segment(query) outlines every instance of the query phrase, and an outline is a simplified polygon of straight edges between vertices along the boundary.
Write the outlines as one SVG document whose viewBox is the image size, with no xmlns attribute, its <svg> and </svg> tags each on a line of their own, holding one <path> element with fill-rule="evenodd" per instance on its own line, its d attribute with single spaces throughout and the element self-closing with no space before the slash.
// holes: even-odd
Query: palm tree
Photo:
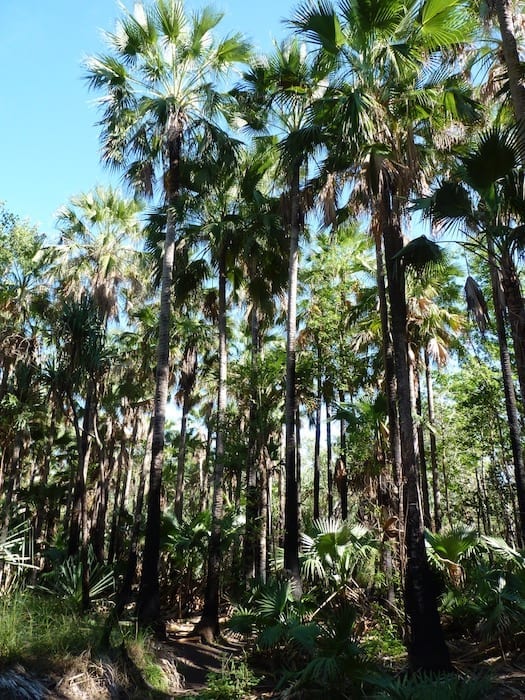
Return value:
<svg viewBox="0 0 525 700">
<path fill-rule="evenodd" d="M 133 13 L 123 9 L 115 32 L 105 34 L 110 54 L 87 59 L 89 87 L 102 92 L 101 104 L 104 110 L 101 122 L 103 158 L 106 163 L 124 170 L 127 180 L 135 190 L 152 196 L 157 182 L 167 210 L 167 218 L 162 269 L 151 463 L 147 522 L 141 581 L 137 609 L 140 625 L 159 625 L 160 613 L 158 567 L 160 543 L 160 504 L 166 410 L 169 381 L 169 339 L 172 280 L 177 225 L 181 210 L 181 195 L 184 185 L 184 164 L 195 149 L 197 133 L 205 141 L 228 140 L 214 121 L 220 113 L 221 101 L 215 82 L 231 64 L 247 59 L 248 45 L 237 35 L 216 42 L 212 33 L 223 16 L 207 7 L 189 17 L 181 0 L 156 0 L 150 7 L 136 3 Z"/>
<path fill-rule="evenodd" d="M 311 128 L 311 109 L 317 93 L 323 90 L 323 66 L 311 64 L 297 41 L 277 46 L 271 57 L 260 59 L 243 77 L 243 82 L 233 93 L 240 104 L 242 116 L 250 128 L 277 132 L 281 157 L 279 172 L 286 184 L 282 199 L 282 222 L 284 231 L 289 240 L 286 331 L 285 450 L 286 493 L 285 508 L 284 563 L 294 582 L 296 595 L 300 596 L 301 588 L 299 557 L 299 519 L 296 414 L 297 403 L 296 386 L 297 291 L 299 260 L 299 238 L 304 225 L 306 199 L 301 188 L 301 174 L 310 153 L 317 145 L 317 131 Z"/>
<path fill-rule="evenodd" d="M 320 60 L 331 67 L 331 87 L 326 91 L 324 113 L 328 144 L 333 144 L 326 168 L 362 176 L 377 242 L 378 260 L 385 263 L 388 299 L 381 299 L 385 349 L 391 333 L 397 409 L 404 485 L 403 503 L 406 526 L 407 573 L 404 609 L 410 622 L 409 654 L 411 667 L 432 670 L 450 668 L 450 661 L 440 626 L 437 603 L 426 558 L 419 494 L 419 476 L 416 455 L 408 355 L 404 270 L 395 258 L 403 246 L 403 210 L 410 192 L 419 187 L 425 159 L 432 151 L 423 146 L 432 142 L 431 127 L 444 126 L 450 105 L 470 118 L 476 117 L 474 105 L 465 95 L 460 82 L 453 74 L 455 48 L 470 37 L 470 19 L 461 3 L 439 3 L 417 0 L 407 4 L 398 0 L 365 2 L 353 0 L 340 3 L 338 12 L 330 2 L 304 4 L 296 12 L 292 25 L 318 48 Z M 437 72 L 431 69 L 437 58 L 444 67 Z"/>
<path fill-rule="evenodd" d="M 525 541 L 525 469 L 521 440 L 521 429 L 507 341 L 505 306 L 509 309 L 509 322 L 512 327 L 520 386 L 525 387 L 524 367 L 520 361 L 524 356 L 525 340 L 520 332 L 524 311 L 519 284 L 512 261 L 511 250 L 520 250 L 524 227 L 515 223 L 524 219 L 525 206 L 522 194 L 523 173 L 521 166 L 524 154 L 522 126 L 507 128 L 494 127 L 483 133 L 467 154 L 459 157 L 456 171 L 451 180 L 441 182 L 430 198 L 419 203 L 437 225 L 459 224 L 470 240 L 474 251 L 483 254 L 488 262 L 500 357 L 519 508 L 519 525 L 522 541 Z"/>
</svg>

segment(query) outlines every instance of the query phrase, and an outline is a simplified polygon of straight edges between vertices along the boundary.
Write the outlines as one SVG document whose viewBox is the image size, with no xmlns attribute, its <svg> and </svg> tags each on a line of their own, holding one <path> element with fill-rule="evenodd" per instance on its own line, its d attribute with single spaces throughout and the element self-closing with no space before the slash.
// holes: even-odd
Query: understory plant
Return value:
<svg viewBox="0 0 525 700">
<path fill-rule="evenodd" d="M 268 666 L 278 674 L 278 687 L 288 686 L 289 692 L 302 693 L 307 687 L 310 698 L 329 691 L 333 697 L 354 697 L 350 693 L 355 693 L 374 673 L 372 665 L 359 644 L 356 629 L 356 610 L 344 597 L 334 598 L 321 609 L 316 607 L 315 601 L 306 597 L 298 601 L 294 599 L 292 587 L 289 581 L 274 581 L 255 590 L 248 605 L 237 607 L 229 623 L 231 630 L 253 636 L 256 650 Z"/>
<path fill-rule="evenodd" d="M 259 681 L 256 675 L 252 672 L 244 659 L 235 659 L 231 657 L 223 661 L 221 672 L 212 672 L 207 675 L 206 684 L 206 689 L 201 692 L 198 697 L 201 700 L 244 700 L 249 696 L 251 691 L 258 685 Z"/>
<path fill-rule="evenodd" d="M 434 674 L 419 673 L 394 679 L 385 677 L 376 679 L 376 683 L 379 689 L 368 697 L 374 700 L 420 700 L 424 697 L 424 700 L 478 700 L 487 696 L 490 690 L 491 684 L 490 679 L 483 676 L 468 678 L 455 674 Z"/>
<path fill-rule="evenodd" d="M 80 606 L 82 599 L 82 569 L 80 556 L 61 557 L 60 552 L 54 552 L 52 559 L 52 569 L 42 574 L 39 582 L 35 589 L 42 593 L 47 593 L 64 600 L 68 600 Z M 102 564 L 96 560 L 92 547 L 89 547 L 88 553 L 89 587 L 89 596 L 91 601 L 111 598 L 115 591 L 115 577 L 112 567 Z"/>
<path fill-rule="evenodd" d="M 469 528 L 459 528 L 441 535 L 427 533 L 430 559 L 443 576 L 444 588 L 441 603 L 442 612 L 463 632 L 468 631 L 484 641 L 495 642 L 506 646 L 519 644 L 525 625 L 525 555 L 520 551 L 508 545 L 501 539 L 487 536 L 479 537 Z"/>
</svg>

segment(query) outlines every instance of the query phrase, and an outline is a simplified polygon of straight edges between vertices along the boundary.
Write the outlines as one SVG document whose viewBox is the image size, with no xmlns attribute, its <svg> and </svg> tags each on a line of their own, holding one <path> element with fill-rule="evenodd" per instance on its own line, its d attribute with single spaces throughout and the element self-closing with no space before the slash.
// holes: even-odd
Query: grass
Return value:
<svg viewBox="0 0 525 700">
<path fill-rule="evenodd" d="M 0 657 L 4 665 L 16 661 L 45 657 L 59 659 L 68 654 L 74 655 L 94 647 L 101 632 L 101 621 L 95 617 L 80 617 L 73 604 L 47 596 L 39 595 L 26 591 L 12 593 L 0 598 Z"/>
<path fill-rule="evenodd" d="M 131 629 L 124 634 L 117 632 L 112 639 L 113 647 L 108 650 L 100 650 L 99 646 L 104 624 L 103 616 L 93 611 L 88 615 L 80 615 L 75 600 L 65 601 L 48 595 L 26 590 L 11 593 L 0 598 L 0 669 L 6 670 L 16 664 L 34 673 L 58 679 L 70 676 L 82 677 L 82 683 L 94 689 L 104 685 L 110 677 L 128 692 L 129 697 L 167 697 L 171 680 L 157 661 L 148 637 L 143 634 L 135 634 Z M 137 691 L 137 682 L 143 683 L 143 688 Z M 134 696 L 134 687 L 139 694 Z"/>
</svg>

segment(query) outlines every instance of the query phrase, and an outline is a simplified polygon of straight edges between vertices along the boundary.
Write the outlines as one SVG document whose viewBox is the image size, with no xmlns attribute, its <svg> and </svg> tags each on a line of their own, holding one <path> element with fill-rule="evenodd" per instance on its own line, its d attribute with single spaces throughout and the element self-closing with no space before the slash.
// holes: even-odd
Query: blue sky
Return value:
<svg viewBox="0 0 525 700">
<path fill-rule="evenodd" d="M 98 184 L 110 183 L 110 174 L 100 166 L 96 108 L 93 104 L 94 95 L 89 93 L 83 79 L 82 61 L 86 56 L 102 52 L 104 48 L 100 30 L 113 30 L 120 6 L 114 0 L 1 0 L 0 21 L 0 74 L 2 97 L 0 112 L 0 142 L 1 146 L 0 199 L 9 211 L 29 220 L 45 233 L 51 234 L 54 228 L 54 214 L 71 196 L 91 189 Z M 240 30 L 262 51 L 270 50 L 273 39 L 282 39 L 287 32 L 281 20 L 290 16 L 295 5 L 292 0 L 255 2 L 248 0 L 186 0 L 186 7 L 190 10 L 209 4 L 226 14 L 218 29 L 222 35 Z M 133 6 L 130 0 L 124 3 L 128 8 Z"/>
</svg>

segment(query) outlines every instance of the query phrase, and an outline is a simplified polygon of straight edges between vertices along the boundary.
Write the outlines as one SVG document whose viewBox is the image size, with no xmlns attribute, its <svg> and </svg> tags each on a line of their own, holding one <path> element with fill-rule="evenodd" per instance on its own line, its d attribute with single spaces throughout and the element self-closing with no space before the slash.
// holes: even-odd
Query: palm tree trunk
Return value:
<svg viewBox="0 0 525 700">
<path fill-rule="evenodd" d="M 376 277 L 381 325 L 382 351 L 385 376 L 384 386 L 387 406 L 390 457 L 394 482 L 397 493 L 395 497 L 396 514 L 400 523 L 404 522 L 402 493 L 403 487 L 400 438 L 397 399 L 396 381 L 393 349 L 389 318 L 383 254 L 382 237 L 378 233 L 374 236 L 376 260 Z M 399 528 L 400 538 L 400 550 L 404 549 L 402 528 Z"/>
<path fill-rule="evenodd" d="M 169 384 L 169 341 L 171 321 L 171 304 L 176 232 L 175 205 L 179 191 L 179 173 L 182 126 L 177 115 L 173 111 L 169 116 L 166 128 L 167 153 L 169 160 L 167 202 L 168 206 L 161 285 L 154 399 L 152 445 L 145 540 L 143 556 L 142 573 L 136 607 L 138 622 L 141 628 L 152 627 L 159 636 L 165 636 L 165 627 L 160 614 L 159 568 L 161 512 L 161 493 L 164 447 L 164 435 Z"/>
<path fill-rule="evenodd" d="M 331 428 L 331 411 L 330 398 L 325 397 L 326 419 L 326 427 L 327 471 L 327 504 L 328 516 L 330 519 L 333 515 L 333 484 L 332 461 L 332 451 Z"/>
<path fill-rule="evenodd" d="M 320 518 L 320 453 L 321 421 L 322 392 L 321 369 L 321 352 L 320 345 L 317 343 L 317 391 L 315 415 L 315 432 L 314 455 L 314 471 L 313 494 L 313 515 L 314 519 Z"/>
<path fill-rule="evenodd" d="M 204 641 L 210 643 L 220 634 L 219 619 L 219 602 L 221 559 L 221 523 L 223 515 L 224 438 L 224 427 L 227 399 L 227 336 L 226 309 L 226 253 L 224 246 L 219 255 L 219 308 L 218 315 L 219 337 L 219 365 L 216 440 L 216 452 L 213 476 L 212 521 L 208 552 L 208 564 L 206 585 L 202 615 L 195 629 Z"/>
<path fill-rule="evenodd" d="M 504 58 L 506 66 L 514 112 L 517 120 L 525 119 L 525 89 L 523 75 L 523 69 L 521 64 L 515 35 L 511 4 L 511 0 L 495 0 L 495 7 L 502 39 L 502 46 Z"/>
<path fill-rule="evenodd" d="M 258 524 L 262 515 L 259 511 L 259 502 L 257 478 L 258 466 L 261 462 L 258 420 L 257 380 L 256 380 L 259 361 L 260 345 L 259 321 L 257 308 L 253 306 L 250 316 L 251 334 L 251 369 L 252 373 L 249 415 L 246 486 L 246 507 L 244 549 L 244 574 L 247 582 L 255 578 L 257 569 L 258 533 Z"/>
<path fill-rule="evenodd" d="M 516 524 L 518 536 L 521 543 L 525 542 L 525 469 L 521 444 L 521 432 L 510 359 L 507 341 L 501 300 L 502 292 L 499 272 L 495 261 L 493 240 L 491 235 L 487 233 L 487 241 L 492 293 L 496 322 L 500 358 L 505 398 L 505 402 L 514 467 L 515 485 L 518 500 L 519 518 Z"/>
<path fill-rule="evenodd" d="M 186 454 L 187 428 L 187 420 L 191 404 L 191 395 L 195 384 L 197 368 L 197 352 L 192 340 L 186 344 L 181 371 L 181 379 L 180 383 L 183 396 L 183 400 L 178 454 L 177 457 L 177 469 L 174 512 L 177 519 L 181 522 L 183 515 L 183 503 L 184 481 Z"/>
<path fill-rule="evenodd" d="M 270 521 L 271 506 L 269 480 L 270 458 L 266 447 L 264 445 L 260 452 L 260 458 L 259 471 L 260 479 L 259 483 L 260 495 L 260 515 L 259 538 L 259 557 L 256 568 L 256 574 L 258 579 L 264 584 L 267 579 L 268 543 L 268 536 Z"/>
<path fill-rule="evenodd" d="M 520 389 L 523 415 L 525 415 L 525 305 L 521 289 L 520 279 L 514 263 L 507 250 L 501 255 L 501 262 L 502 282 L 508 314 L 508 319 L 512 334 L 514 354 L 516 368 Z"/>
<path fill-rule="evenodd" d="M 411 370 L 413 377 L 415 401 L 415 413 L 418 417 L 417 434 L 417 440 L 416 444 L 418 452 L 417 453 L 421 478 L 421 484 L 423 500 L 423 516 L 424 526 L 430 529 L 432 525 L 432 521 L 430 513 L 430 503 L 426 456 L 424 438 L 424 430 L 422 420 L 422 405 L 420 384 L 418 371 L 416 366 L 411 363 Z"/>
<path fill-rule="evenodd" d="M 296 455 L 295 415 L 296 407 L 296 357 L 297 307 L 299 220 L 300 215 L 299 192 L 300 162 L 296 162 L 293 167 L 290 189 L 290 235 L 286 343 L 285 437 L 285 501 L 284 524 L 284 565 L 293 580 L 294 594 L 299 598 L 302 592 L 299 561 L 299 512 Z"/>
<path fill-rule="evenodd" d="M 435 417 L 434 396 L 429 353 L 425 347 L 424 356 L 427 399 L 428 410 L 429 430 L 430 456 L 431 461 L 432 483 L 434 514 L 434 526 L 437 533 L 441 531 L 442 522 L 441 507 L 441 495 L 439 485 L 439 477 L 437 459 L 437 451 L 435 427 Z"/>
<path fill-rule="evenodd" d="M 129 600 L 136 573 L 138 556 L 138 546 L 142 522 L 142 515 L 146 477 L 146 466 L 151 452 L 153 432 L 153 418 L 151 418 L 146 442 L 144 458 L 140 468 L 135 505 L 133 523 L 130 538 L 126 568 L 121 586 L 116 601 L 115 606 L 106 619 L 102 636 L 101 643 L 104 648 L 109 646 L 112 627 L 121 616 Z"/>
<path fill-rule="evenodd" d="M 409 664 L 412 670 L 437 671 L 451 671 L 451 664 L 440 621 L 437 603 L 437 593 L 426 555 L 422 510 L 419 489 L 419 477 L 416 457 L 409 368 L 404 270 L 396 262 L 395 256 L 403 246 L 403 238 L 399 225 L 391 220 L 385 222 L 383 233 L 391 319 L 391 326 L 396 378 L 403 476 L 406 485 L 404 504 L 406 534 L 405 539 L 407 556 L 405 590 L 405 611 L 409 627 L 409 642 L 408 646 Z M 390 205 L 386 203 L 386 211 L 391 212 Z M 389 198 L 391 193 L 385 193 L 385 198 Z"/>
</svg>

